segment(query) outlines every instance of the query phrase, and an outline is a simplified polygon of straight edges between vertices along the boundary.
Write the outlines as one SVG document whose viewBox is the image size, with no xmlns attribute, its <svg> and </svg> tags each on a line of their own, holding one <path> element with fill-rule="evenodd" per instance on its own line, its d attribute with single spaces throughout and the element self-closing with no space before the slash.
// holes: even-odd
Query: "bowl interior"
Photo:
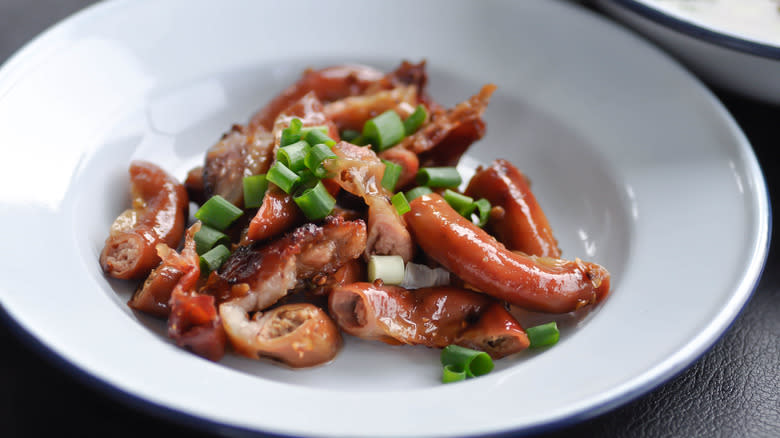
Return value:
<svg viewBox="0 0 780 438">
<path fill-rule="evenodd" d="M 80 256 L 85 266 L 95 266 L 110 224 L 119 213 L 129 206 L 127 169 L 131 160 L 140 159 L 154 162 L 182 180 L 189 169 L 202 163 L 207 149 L 234 123 L 243 123 L 270 98 L 298 78 L 306 66 L 323 67 L 344 61 L 335 59 L 293 61 L 230 71 L 182 84 L 173 84 L 155 89 L 141 106 L 129 109 L 109 130 L 112 134 L 85 160 L 73 190 L 77 197 L 75 205 L 94 204 L 94 209 L 74 209 L 74 235 L 81 248 Z M 478 164 L 486 165 L 498 157 L 510 160 L 530 177 L 535 195 L 545 210 L 565 257 L 597 262 L 608 268 L 613 276 L 613 289 L 619 288 L 631 241 L 630 208 L 618 175 L 591 145 L 561 119 L 520 98 L 505 94 L 498 90 L 485 116 L 488 127 L 486 137 L 474 144 L 459 166 L 466 182 Z M 229 353 L 219 364 L 223 366 L 266 379 L 310 387 L 343 388 L 347 379 L 354 390 L 369 391 L 438 386 L 437 351 L 422 347 L 398 347 L 345 336 L 345 346 L 333 363 L 307 370 L 293 370 L 265 361 L 255 361 Z M 103 298 L 114 302 L 127 317 L 137 321 L 149 329 L 148 342 L 168 342 L 165 322 L 133 311 L 125 304 L 138 283 L 107 279 L 98 270 L 89 269 L 103 291 Z M 433 67 L 430 72 L 430 93 L 446 106 L 451 106 L 477 92 L 482 84 Z M 563 342 L 575 342 L 577 327 L 597 312 L 585 311 L 561 316 L 517 314 L 529 321 L 558 319 L 563 331 Z M 532 354 L 523 354 L 497 362 L 497 371 L 534 358 Z M 382 368 L 384 379 L 378 380 L 370 373 L 354 375 L 356 362 L 371 369 Z M 396 60 L 370 60 L 361 60 L 388 71 Z"/>
</svg>

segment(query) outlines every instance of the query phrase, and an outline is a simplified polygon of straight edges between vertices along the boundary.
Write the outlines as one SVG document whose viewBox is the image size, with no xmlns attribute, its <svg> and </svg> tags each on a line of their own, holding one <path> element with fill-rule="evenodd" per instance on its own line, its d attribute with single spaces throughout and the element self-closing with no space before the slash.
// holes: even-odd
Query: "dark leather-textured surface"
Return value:
<svg viewBox="0 0 780 438">
<path fill-rule="evenodd" d="M 535 435 L 542 437 L 594 436 L 599 437 L 780 437 L 780 246 L 774 239 L 765 270 L 754 296 L 732 326 L 710 351 L 675 378 L 633 401 L 597 417 Z M 139 407 L 139 403 L 97 389 L 92 381 L 50 356 L 36 342 L 17 330 L 12 322 L 4 321 L 0 328 L 0 437 L 65 435 L 133 437 L 153 433 L 190 438 L 212 436 L 201 423 L 163 418 L 147 407 Z M 780 201 L 780 109 L 720 93 L 721 98 L 749 137 L 764 170 L 774 205 Z M 0 61 L 4 60 L 23 43 L 56 21 L 92 2 L 88 0 L 0 0 Z M 704 262 L 718 254 L 690 254 Z M 778 220 L 774 219 L 774 230 L 778 230 Z"/>
</svg>

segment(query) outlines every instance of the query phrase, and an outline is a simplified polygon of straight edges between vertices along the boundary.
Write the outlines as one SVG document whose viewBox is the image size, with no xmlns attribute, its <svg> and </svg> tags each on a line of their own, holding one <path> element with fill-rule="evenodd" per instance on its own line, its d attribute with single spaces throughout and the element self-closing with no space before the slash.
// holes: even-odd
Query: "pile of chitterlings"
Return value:
<svg viewBox="0 0 780 438">
<path fill-rule="evenodd" d="M 600 302 L 609 292 L 609 272 L 595 263 L 563 260 L 551 229 L 523 174 L 506 160 L 496 159 L 464 184 L 456 166 L 464 152 L 486 133 L 482 115 L 496 86 L 486 85 L 475 95 L 449 109 L 441 107 L 427 93 L 425 64 L 403 63 L 389 74 L 364 66 L 341 66 L 305 71 L 302 77 L 267 103 L 245 125 L 234 125 L 206 153 L 203 165 L 191 170 L 183 184 L 155 164 L 135 160 L 129 167 L 132 207 L 118 215 L 99 259 L 103 269 L 110 276 L 122 279 L 143 279 L 128 304 L 132 309 L 167 319 L 169 336 L 180 346 L 208 359 L 219 360 L 228 348 L 251 358 L 270 358 L 293 367 L 308 367 L 332 361 L 342 344 L 342 334 L 399 345 L 405 344 L 444 348 L 452 345 L 482 352 L 497 359 L 558 338 L 548 327 L 539 328 L 536 342 L 509 311 L 511 306 L 539 312 L 566 313 Z M 199 206 L 190 224 L 189 203 Z"/>
</svg>

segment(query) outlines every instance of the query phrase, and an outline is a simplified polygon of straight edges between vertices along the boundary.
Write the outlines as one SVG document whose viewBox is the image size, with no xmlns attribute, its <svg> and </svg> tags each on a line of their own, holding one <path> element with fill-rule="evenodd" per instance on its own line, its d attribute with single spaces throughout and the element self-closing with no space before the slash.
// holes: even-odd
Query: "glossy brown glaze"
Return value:
<svg viewBox="0 0 780 438">
<path fill-rule="evenodd" d="M 382 90 L 372 94 L 347 97 L 327 104 L 324 108 L 325 114 L 337 125 L 340 130 L 349 129 L 361 131 L 366 121 L 388 110 L 395 110 L 403 120 L 407 118 L 415 109 L 419 101 L 416 87 L 411 85 L 402 85 L 389 90 Z"/>
<path fill-rule="evenodd" d="M 273 158 L 274 140 L 272 133 L 261 127 L 254 129 L 240 125 L 234 125 L 228 133 L 224 134 L 220 141 L 209 149 L 206 155 L 202 173 L 203 189 L 203 198 L 207 199 L 218 194 L 238 207 L 243 207 L 243 178 L 249 176 L 265 173 L 270 166 Z"/>
<path fill-rule="evenodd" d="M 393 147 L 378 154 L 379 158 L 392 162 L 401 166 L 401 173 L 396 185 L 396 190 L 403 189 L 413 183 L 420 166 L 419 158 L 414 152 L 400 147 Z"/>
<path fill-rule="evenodd" d="M 272 238 L 304 222 L 305 217 L 293 200 L 291 196 L 273 184 L 270 184 L 262 203 L 249 225 L 246 236 L 250 240 L 262 241 Z M 274 143 L 272 157 L 276 155 L 280 142 L 282 131 L 288 127 L 293 118 L 301 120 L 304 127 L 328 125 L 330 137 L 338 141 L 339 136 L 337 127 L 323 114 L 323 106 L 314 93 L 307 93 L 280 113 L 273 127 L 273 133 Z M 339 189 L 331 183 L 328 187 Z"/>
<path fill-rule="evenodd" d="M 330 216 L 322 226 L 309 223 L 268 244 L 256 243 L 250 245 L 238 247 L 218 271 L 219 280 L 210 278 L 206 288 L 209 294 L 219 297 L 220 301 L 243 300 L 240 305 L 247 312 L 266 309 L 283 297 L 291 290 L 304 285 L 306 281 L 320 275 L 331 275 L 349 261 L 359 257 L 365 249 L 366 239 L 365 223 L 361 220 L 349 221 Z"/>
<path fill-rule="evenodd" d="M 499 159 L 493 162 L 491 166 L 480 170 L 473 176 L 464 194 L 476 199 L 485 198 L 494 206 L 500 206 L 503 210 L 503 215 L 492 215 L 487 227 L 508 249 L 521 251 L 530 255 L 559 258 L 561 254 L 549 223 L 534 195 L 526 178 L 518 169 L 506 160 Z"/>
<path fill-rule="evenodd" d="M 414 245 L 403 220 L 389 201 L 390 193 L 380 184 L 386 167 L 370 148 L 357 146 L 343 141 L 335 145 L 332 149 L 338 158 L 325 161 L 325 168 L 334 175 L 333 179 L 346 191 L 362 198 L 368 206 L 368 222 L 367 226 L 368 234 L 366 246 L 366 256 L 377 254 L 384 255 L 399 255 L 407 262 L 413 257 Z"/>
<path fill-rule="evenodd" d="M 196 292 L 197 283 L 200 275 L 199 257 L 195 249 L 194 234 L 200 229 L 201 223 L 197 222 L 188 229 L 182 253 L 178 253 L 165 245 L 159 245 L 158 249 L 163 259 L 163 263 L 182 273 L 171 294 L 169 303 L 170 313 L 168 321 L 168 335 L 177 345 L 209 360 L 216 361 L 220 360 L 224 354 L 226 338 L 222 322 L 216 310 L 214 297 Z"/>
<path fill-rule="evenodd" d="M 184 273 L 176 267 L 163 262 L 151 272 L 147 278 L 138 288 L 128 302 L 128 306 L 134 309 L 148 314 L 164 318 L 168 316 L 170 312 L 169 303 L 170 297 L 174 288 L 178 283 Z"/>
<path fill-rule="evenodd" d="M 275 185 L 270 185 L 259 208 L 250 223 L 247 232 L 247 238 L 250 240 L 263 241 L 274 237 L 302 223 L 305 218 L 301 211 L 290 196 Z"/>
<path fill-rule="evenodd" d="M 340 128 L 362 129 L 360 120 L 367 121 L 366 113 L 378 111 L 380 107 L 389 108 L 400 108 L 404 113 L 408 112 L 408 107 L 398 104 L 398 100 L 412 104 L 422 103 L 431 110 L 440 108 L 425 91 L 427 80 L 425 61 L 415 64 L 403 61 L 396 69 L 386 74 L 371 67 L 360 65 L 346 65 L 329 67 L 318 70 L 306 70 L 300 80 L 283 91 L 253 116 L 249 126 L 262 126 L 270 130 L 279 115 L 283 110 L 308 93 L 312 93 L 325 104 L 346 99 L 346 105 L 337 105 L 327 110 L 335 119 Z M 354 101 L 348 101 L 353 96 L 365 96 L 367 100 L 361 99 Z M 406 91 L 387 92 L 397 89 L 405 89 Z M 370 107 L 375 107 L 366 111 L 361 110 Z"/>
<path fill-rule="evenodd" d="M 329 297 L 329 310 L 338 324 L 345 332 L 365 339 L 382 341 L 393 344 L 408 344 L 442 348 L 451 344 L 455 344 L 484 351 L 496 359 L 525 349 L 528 345 L 528 339 L 522 328 L 499 302 L 485 295 L 453 287 L 424 288 L 411 291 L 395 286 L 366 283 L 354 283 L 335 288 Z"/>
<path fill-rule="evenodd" d="M 190 201 L 195 203 L 201 205 L 206 201 L 203 177 L 203 166 L 198 166 L 188 171 L 184 184 Z"/>
<path fill-rule="evenodd" d="M 357 282 L 364 281 L 367 277 L 367 265 L 365 261 L 361 259 L 355 259 L 348 262 L 331 275 L 314 277 L 311 282 L 310 296 L 327 296 L 337 287 Z"/>
<path fill-rule="evenodd" d="M 482 116 L 496 87 L 490 84 L 482 87 L 478 94 L 448 110 L 435 112 L 431 116 L 431 120 L 414 134 L 404 139 L 399 146 L 417 153 L 422 166 L 451 166 L 456 165 L 462 155 L 471 144 L 484 136 L 486 128 Z"/>
<path fill-rule="evenodd" d="M 608 294 L 610 281 L 609 273 L 601 266 L 579 260 L 569 261 L 544 257 L 528 256 L 511 252 L 494 238 L 457 213 L 437 193 L 419 197 L 410 203 L 411 211 L 405 214 L 405 218 L 414 237 L 425 253 L 464 281 L 487 294 L 528 309 L 554 313 L 565 313 L 598 302 Z"/>
<path fill-rule="evenodd" d="M 252 118 L 249 126 L 262 126 L 269 130 L 273 127 L 274 123 L 281 112 L 308 93 L 313 93 L 322 101 L 329 102 L 346 97 L 361 94 L 368 88 L 384 78 L 384 73 L 370 67 L 359 65 L 346 65 L 325 68 L 318 70 L 306 70 L 300 80 L 283 91 L 275 97 L 263 108 L 256 113 Z"/>
<path fill-rule="evenodd" d="M 335 324 L 323 310 L 309 303 L 295 303 L 277 307 L 266 312 L 257 312 L 251 320 L 243 309 L 238 306 L 224 305 L 220 306 L 220 313 L 225 323 L 227 334 L 235 350 L 242 355 L 256 359 L 266 357 L 274 359 L 296 368 L 313 366 L 329 362 L 335 357 L 341 345 L 341 335 Z"/>
<path fill-rule="evenodd" d="M 133 161 L 130 166 L 130 189 L 132 200 L 132 208 L 125 211 L 115 220 L 100 256 L 100 263 L 103 270 L 112 277 L 123 279 L 144 278 L 161 261 L 155 247 L 159 242 L 175 248 L 182 239 L 185 229 L 189 203 L 186 191 L 183 185 L 156 165 L 141 161 Z"/>
</svg>

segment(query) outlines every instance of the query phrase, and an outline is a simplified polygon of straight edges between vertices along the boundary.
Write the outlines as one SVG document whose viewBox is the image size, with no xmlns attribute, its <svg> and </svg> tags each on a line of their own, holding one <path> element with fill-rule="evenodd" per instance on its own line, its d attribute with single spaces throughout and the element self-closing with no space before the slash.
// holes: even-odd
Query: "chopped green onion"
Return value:
<svg viewBox="0 0 780 438">
<path fill-rule="evenodd" d="M 351 142 L 361 136 L 361 133 L 358 131 L 349 129 L 345 129 L 345 130 L 341 132 L 341 139 L 348 142 Z"/>
<path fill-rule="evenodd" d="M 424 167 L 419 170 L 416 176 L 416 180 L 418 184 L 430 187 L 441 187 L 450 188 L 459 186 L 462 182 L 461 176 L 455 167 Z"/>
<path fill-rule="evenodd" d="M 201 255 L 217 245 L 228 245 L 230 241 L 227 235 L 215 229 L 203 224 L 198 232 L 195 233 L 194 238 L 197 254 Z"/>
<path fill-rule="evenodd" d="M 447 188 L 442 195 L 446 202 L 461 215 L 470 219 L 471 214 L 477 207 L 474 202 L 473 198 L 453 191 Z"/>
<path fill-rule="evenodd" d="M 414 112 L 403 122 L 406 136 L 414 134 L 422 125 L 425 121 L 427 117 L 427 111 L 423 105 L 418 105 Z"/>
<path fill-rule="evenodd" d="M 215 195 L 205 202 L 195 214 L 195 217 L 207 225 L 218 230 L 222 231 L 229 227 L 235 220 L 243 214 L 243 211 L 219 195 Z"/>
<path fill-rule="evenodd" d="M 325 159 L 336 158 L 337 156 L 326 144 L 316 144 L 310 148 L 304 160 L 306 167 L 313 172 L 313 174 L 319 178 L 323 178 L 327 175 L 327 171 L 323 168 L 322 163 Z"/>
<path fill-rule="evenodd" d="M 410 202 L 419 197 L 428 194 L 432 193 L 432 190 L 428 187 L 424 186 L 420 186 L 406 192 L 406 199 Z"/>
<path fill-rule="evenodd" d="M 373 255 L 369 257 L 368 270 L 368 280 L 373 283 L 376 279 L 380 279 L 386 284 L 396 285 L 401 283 L 404 279 L 405 269 L 403 258 L 398 255 Z"/>
<path fill-rule="evenodd" d="M 265 174 L 260 174 L 244 177 L 243 180 L 244 208 L 256 208 L 262 206 L 263 199 L 268 186 L 268 182 Z"/>
<path fill-rule="evenodd" d="M 221 266 L 230 255 L 230 250 L 224 245 L 218 245 L 200 256 L 200 268 L 204 271 L 214 271 L 220 268 Z"/>
<path fill-rule="evenodd" d="M 526 329 L 526 333 L 529 339 L 531 348 L 535 348 L 549 346 L 556 344 L 559 339 L 559 332 L 557 327 L 557 323 L 554 321 L 552 322 L 532 327 Z"/>
<path fill-rule="evenodd" d="M 479 227 L 484 227 L 487 223 L 489 218 L 489 214 L 492 207 L 489 201 L 484 198 L 482 198 L 474 202 L 477 212 L 473 215 L 477 217 L 471 220 Z"/>
<path fill-rule="evenodd" d="M 443 366 L 451 365 L 457 368 L 463 369 L 468 377 L 475 377 L 487 374 L 494 369 L 494 365 L 492 359 L 487 353 L 480 351 L 474 350 L 456 345 L 449 345 L 442 350 L 440 358 Z"/>
<path fill-rule="evenodd" d="M 367 138 L 362 135 L 361 135 L 356 138 L 354 138 L 351 142 L 352 144 L 360 146 L 365 146 L 369 144 L 369 142 Z"/>
<path fill-rule="evenodd" d="M 328 126 L 322 125 L 317 125 L 319 126 L 303 127 L 300 132 L 301 133 L 301 137 L 305 139 L 306 136 L 310 131 L 315 130 L 321 131 L 323 134 L 327 135 L 329 134 L 329 130 Z M 309 144 L 313 144 L 315 143 L 311 143 Z"/>
<path fill-rule="evenodd" d="M 397 113 L 393 110 L 389 110 L 367 121 L 364 125 L 362 134 L 369 143 L 371 143 L 376 151 L 380 152 L 400 142 L 405 137 L 404 125 Z"/>
<path fill-rule="evenodd" d="M 332 210 L 336 202 L 324 186 L 319 180 L 314 187 L 304 190 L 300 195 L 293 198 L 296 203 L 309 220 L 318 220 L 327 216 Z"/>
<path fill-rule="evenodd" d="M 449 383 L 466 380 L 466 373 L 463 369 L 453 365 L 447 365 L 443 367 L 442 379 L 442 383 Z"/>
<path fill-rule="evenodd" d="M 395 191 L 395 187 L 400 177 L 402 170 L 401 166 L 393 162 L 385 160 L 381 160 L 385 165 L 385 169 L 381 183 L 384 188 L 391 192 Z"/>
<path fill-rule="evenodd" d="M 406 198 L 402 192 L 397 192 L 391 199 L 392 204 L 395 208 L 399 215 L 402 215 L 406 213 L 411 209 L 409 204 Z"/>
<path fill-rule="evenodd" d="M 294 172 L 297 172 L 305 168 L 306 166 L 304 161 L 309 149 L 309 145 L 305 140 L 301 140 L 295 143 L 279 148 L 276 156 L 277 160 L 284 164 L 287 168 Z"/>
<path fill-rule="evenodd" d="M 302 123 L 300 119 L 294 117 L 291 121 L 289 126 L 282 131 L 280 146 L 283 147 L 297 142 L 301 140 L 301 135 Z"/>
<path fill-rule="evenodd" d="M 303 169 L 305 170 L 298 172 L 300 179 L 298 184 L 295 189 L 296 195 L 301 194 L 304 190 L 312 188 L 321 180 L 314 173 L 307 169 Z"/>
<path fill-rule="evenodd" d="M 287 193 L 291 193 L 301 180 L 300 176 L 291 170 L 278 160 L 269 170 L 266 176 L 267 180 L 274 183 Z"/>
<path fill-rule="evenodd" d="M 324 144 L 330 147 L 334 146 L 337 143 L 327 135 L 327 131 L 323 132 L 318 129 L 310 129 L 306 134 L 304 138 L 311 145 Z"/>
</svg>

